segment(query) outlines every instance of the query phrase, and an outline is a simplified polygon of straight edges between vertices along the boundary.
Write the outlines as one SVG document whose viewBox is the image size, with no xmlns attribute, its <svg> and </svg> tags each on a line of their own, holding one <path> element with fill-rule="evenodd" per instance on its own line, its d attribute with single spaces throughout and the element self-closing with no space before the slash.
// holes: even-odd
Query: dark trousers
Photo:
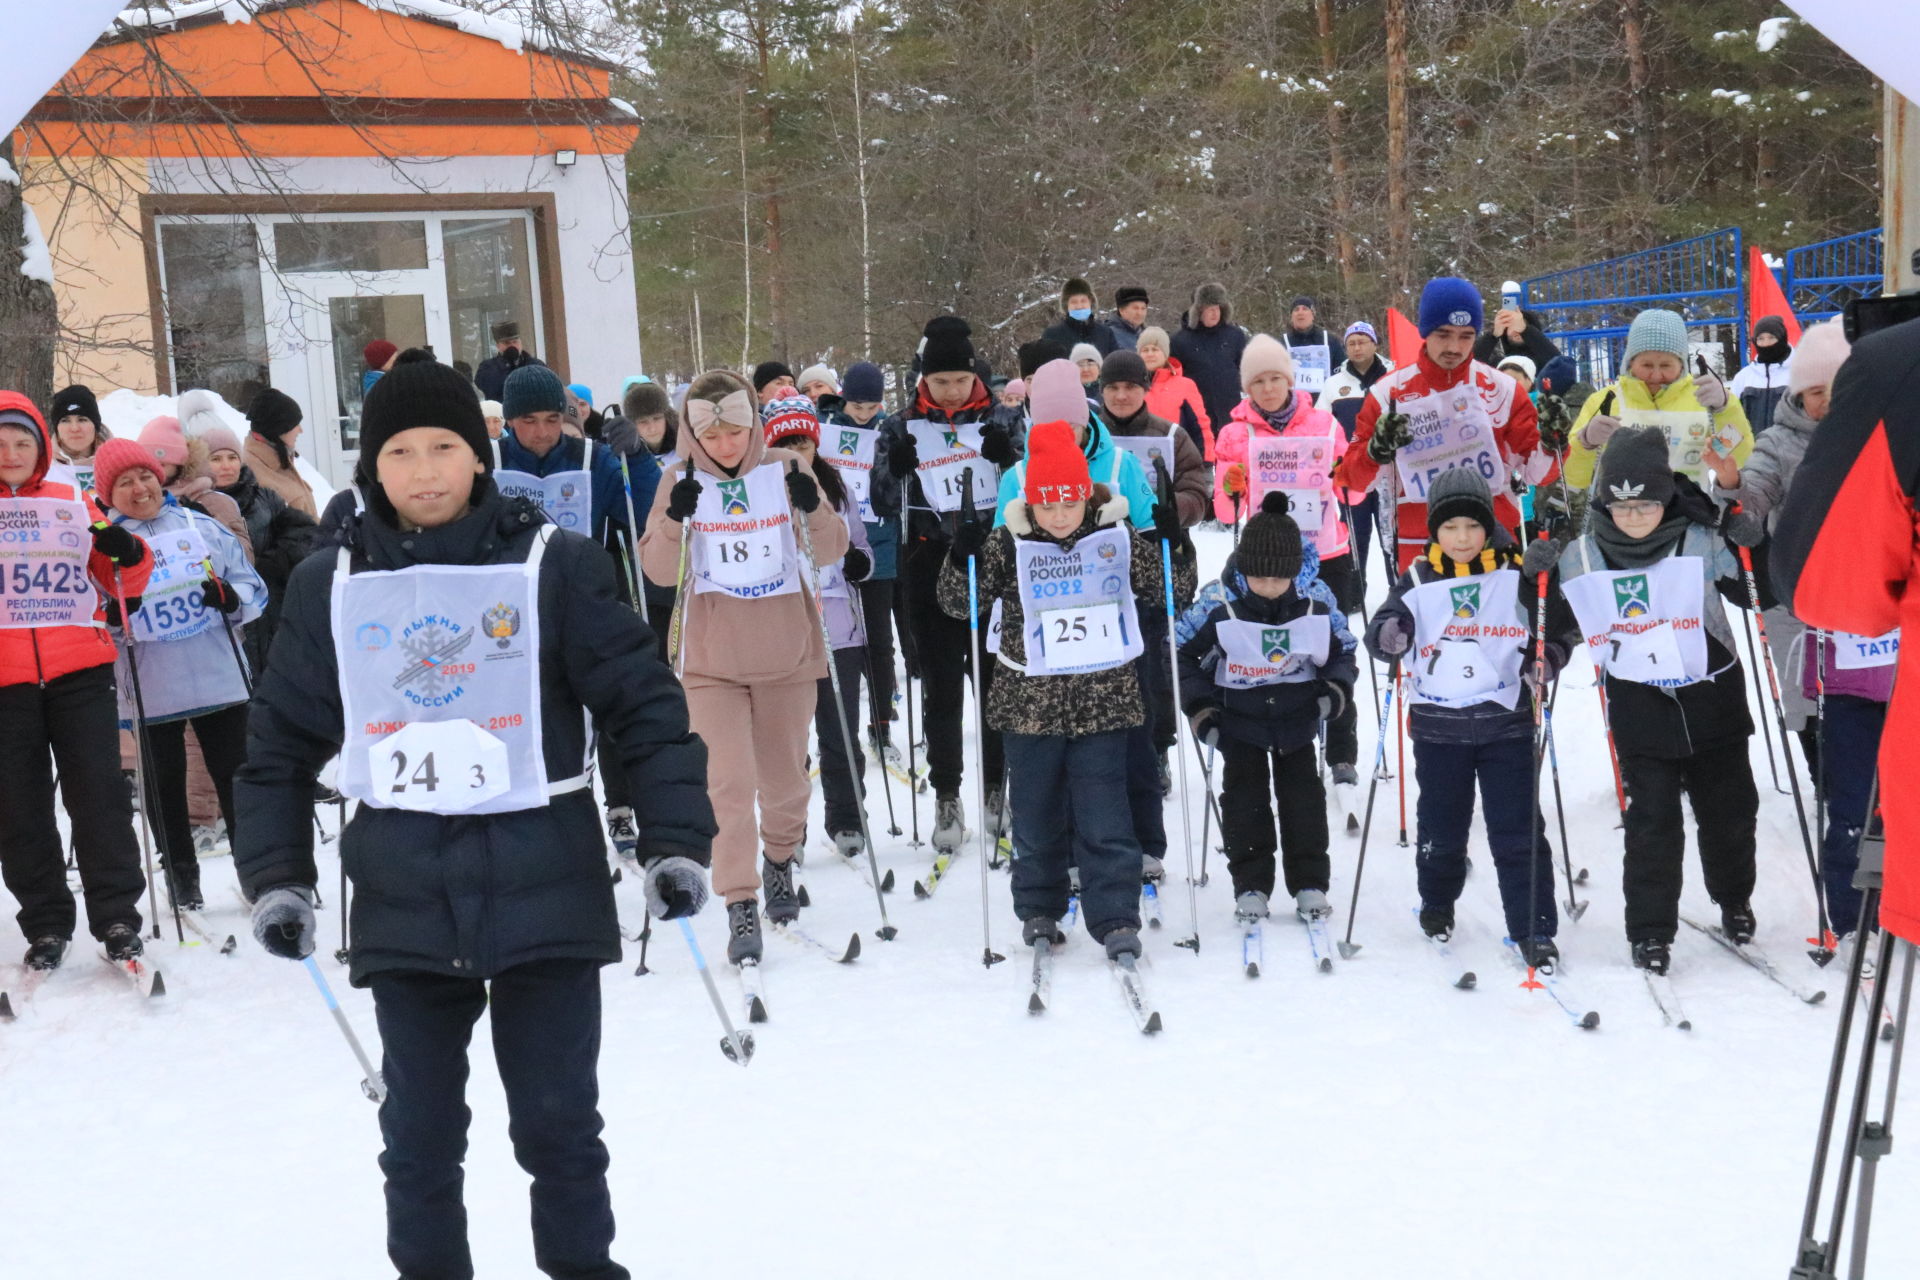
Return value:
<svg viewBox="0 0 1920 1280">
<path fill-rule="evenodd" d="M 1142 852 L 1134 833 L 1126 790 L 1128 732 L 1112 731 L 1077 737 L 1005 733 L 1005 752 L 1011 768 L 1013 841 L 1018 852 L 1012 867 L 1014 909 L 1018 917 L 1060 919 L 1067 912 L 1070 890 L 1069 867 L 1079 868 L 1081 913 L 1096 940 L 1118 927 L 1139 928 Z"/>
<path fill-rule="evenodd" d="M 1862 892 L 1852 884 L 1858 865 L 1860 839 L 1867 822 L 1868 810 L 1886 713 L 1885 703 L 1843 695 L 1828 695 L 1824 701 L 1824 746 L 1818 751 L 1823 763 L 1822 781 L 1826 799 L 1826 829 L 1823 834 L 1821 869 L 1831 927 L 1838 936 L 1859 928 Z"/>
<path fill-rule="evenodd" d="M 1757 796 L 1745 737 L 1677 759 L 1621 754 L 1619 762 L 1626 793 L 1624 879 L 1627 940 L 1672 942 L 1677 932 L 1685 847 L 1681 799 L 1684 794 L 1693 809 L 1704 882 L 1714 903 L 1732 907 L 1748 902 L 1754 887 Z"/>
<path fill-rule="evenodd" d="M 462 1190 L 470 1111 L 464 1100 L 472 1029 L 483 1011 L 489 1011 L 495 1059 L 509 1105 L 509 1132 L 517 1161 L 531 1177 L 532 1230 L 536 1263 L 544 1275 L 572 1280 L 628 1280 L 629 1271 L 609 1259 L 614 1223 L 606 1177 L 608 1155 L 600 1136 L 597 1072 L 601 1027 L 600 963 L 574 959 L 546 959 L 512 967 L 490 982 L 409 971 L 378 972 L 370 980 L 384 1052 L 383 1074 L 389 1093 L 380 1110 L 390 1257 L 404 1280 L 469 1280 L 474 1276 Z"/>
<path fill-rule="evenodd" d="M 959 792 L 964 776 L 963 729 L 972 637 L 969 625 L 942 612 L 937 597 L 937 581 L 943 555 L 936 544 L 917 543 L 904 556 L 902 581 L 906 588 L 908 624 L 919 669 L 922 693 L 921 728 L 925 737 L 929 782 L 937 795 Z M 987 788 L 999 787 L 1005 761 L 1000 732 L 987 728 L 982 737 Z M 994 663 L 989 657 L 981 674 L 980 697 L 983 705 L 990 690 Z M 984 619 L 979 643 L 985 659 Z"/>
<path fill-rule="evenodd" d="M 1177 744 L 1177 711 L 1169 660 L 1167 629 L 1163 600 L 1154 605 L 1144 600 L 1138 601 L 1144 650 L 1136 665 L 1144 698 L 1148 729 L 1154 749 L 1159 752 L 1168 751 Z"/>
<path fill-rule="evenodd" d="M 1159 858 L 1165 858 L 1167 845 L 1164 817 L 1166 800 L 1161 791 L 1158 770 L 1158 749 L 1148 723 L 1127 730 L 1126 779 L 1129 809 L 1134 835 L 1144 854 Z"/>
<path fill-rule="evenodd" d="M 864 773 L 865 759 L 860 743 L 861 680 L 866 666 L 866 651 L 856 646 L 834 650 L 833 658 L 838 672 L 846 724 L 855 738 L 850 745 L 842 737 L 841 721 L 834 708 L 832 678 L 817 680 L 815 731 L 819 747 L 820 780 L 825 802 L 825 827 L 828 835 L 861 830 L 859 799 L 852 777 Z"/>
<path fill-rule="evenodd" d="M 16 920 L 28 941 L 43 936 L 72 937 L 77 911 L 66 877 L 64 854 L 55 823 L 53 766 L 58 769 L 61 800 L 70 818 L 76 862 L 84 890 L 90 933 L 99 939 L 116 923 L 140 929 L 139 900 L 145 884 L 133 823 L 131 798 L 120 771 L 113 667 L 104 664 L 39 683 L 0 686 L 0 778 L 6 801 L 0 805 L 0 873 L 19 907 Z"/>
<path fill-rule="evenodd" d="M 856 585 L 861 607 L 866 640 L 864 666 L 869 678 L 868 724 L 884 739 L 889 733 L 895 684 L 895 655 L 893 614 L 895 591 L 895 580 L 869 580 Z M 861 721 L 856 715 L 851 721 L 856 733 L 860 732 Z"/>
<path fill-rule="evenodd" d="M 1418 786 L 1416 870 L 1422 902 L 1447 907 L 1459 899 L 1467 875 L 1467 845 L 1474 809 L 1474 791 L 1477 778 L 1489 846 L 1498 879 L 1508 937 L 1553 937 L 1558 932 L 1552 853 L 1535 797 L 1531 792 L 1531 738 L 1521 737 L 1479 744 L 1413 741 Z M 1531 913 L 1528 908 L 1530 886 L 1535 895 Z"/>
<path fill-rule="evenodd" d="M 145 733 L 148 754 L 147 813 L 159 819 L 152 823 L 169 883 L 186 890 L 199 890 L 199 867 L 193 843 L 186 788 L 187 770 L 185 727 L 191 722 L 231 838 L 237 827 L 233 801 L 233 775 L 245 758 L 248 705 L 243 703 L 195 717 L 146 726 Z"/>
<path fill-rule="evenodd" d="M 1324 792 L 1312 743 L 1284 752 L 1275 752 L 1222 735 L 1218 748 L 1223 762 L 1220 808 L 1225 848 L 1235 896 L 1252 890 L 1272 897 L 1276 876 L 1276 850 L 1280 851 L 1289 896 L 1310 888 L 1325 891 L 1330 887 L 1329 837 Z M 1275 801 L 1278 809 L 1278 840 L 1275 825 Z"/>
</svg>

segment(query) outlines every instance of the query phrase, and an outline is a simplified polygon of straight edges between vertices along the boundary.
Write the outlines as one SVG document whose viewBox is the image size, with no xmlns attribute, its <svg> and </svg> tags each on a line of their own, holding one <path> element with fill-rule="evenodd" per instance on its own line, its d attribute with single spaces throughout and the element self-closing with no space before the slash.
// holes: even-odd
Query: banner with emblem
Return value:
<svg viewBox="0 0 1920 1280">
<path fill-rule="evenodd" d="M 1404 597 L 1414 618 L 1414 649 L 1405 662 L 1413 683 L 1408 702 L 1460 708 L 1490 701 L 1510 710 L 1517 706 L 1530 631 L 1518 602 L 1519 571 L 1507 569 L 1460 579 L 1443 579 L 1417 586 Z"/>
<path fill-rule="evenodd" d="M 1213 670 L 1216 685 L 1225 689 L 1247 689 L 1282 683 L 1298 683 L 1314 680 L 1329 656 L 1331 643 L 1330 619 L 1324 614 L 1312 614 L 1283 623 L 1267 624 L 1231 618 L 1218 624 L 1216 630 L 1222 653 Z"/>
<path fill-rule="evenodd" d="M 1707 651 L 1702 618 L 1705 598 L 1705 565 L 1699 556 L 1671 556 L 1643 569 L 1591 571 L 1565 580 L 1562 588 L 1578 619 L 1594 665 L 1610 676 L 1658 687 L 1680 687 L 1707 678 Z"/>
<path fill-rule="evenodd" d="M 871 503 L 871 482 L 879 433 L 878 429 L 847 426 L 823 425 L 819 452 L 837 471 L 857 504 L 860 519 L 867 524 L 877 522 Z"/>
<path fill-rule="evenodd" d="M 982 424 L 943 425 L 917 419 L 907 424 L 918 458 L 916 473 L 927 502 L 935 512 L 950 513 L 962 511 L 970 474 L 973 507 L 983 513 L 995 510 L 998 500 L 999 476 L 997 467 L 980 456 Z"/>
<path fill-rule="evenodd" d="M 94 626 L 98 599 L 87 569 L 93 542 L 84 505 L 60 499 L 0 499 L 0 630 L 56 626 Z"/>
</svg>

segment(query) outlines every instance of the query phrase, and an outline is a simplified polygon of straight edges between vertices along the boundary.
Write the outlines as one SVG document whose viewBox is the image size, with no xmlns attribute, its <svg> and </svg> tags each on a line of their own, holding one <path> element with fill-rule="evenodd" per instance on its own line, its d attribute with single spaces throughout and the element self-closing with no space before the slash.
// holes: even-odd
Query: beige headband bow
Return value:
<svg viewBox="0 0 1920 1280">
<path fill-rule="evenodd" d="M 758 416 L 751 393 L 737 389 L 723 397 L 717 405 L 705 399 L 688 399 L 685 406 L 688 423 L 696 436 L 720 422 L 743 427 L 754 427 Z"/>
</svg>

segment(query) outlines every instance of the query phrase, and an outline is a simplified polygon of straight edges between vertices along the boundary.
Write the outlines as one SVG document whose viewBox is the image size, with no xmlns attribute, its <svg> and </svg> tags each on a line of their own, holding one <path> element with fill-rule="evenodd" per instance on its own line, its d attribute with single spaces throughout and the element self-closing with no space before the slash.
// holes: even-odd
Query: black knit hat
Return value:
<svg viewBox="0 0 1920 1280">
<path fill-rule="evenodd" d="M 103 423 L 95 394 L 86 386 L 77 384 L 62 389 L 53 396 L 46 419 L 49 427 L 56 427 L 61 418 L 76 414 L 86 417 L 99 428 Z"/>
<path fill-rule="evenodd" d="M 1120 348 L 1106 356 L 1102 364 L 1099 382 L 1104 386 L 1120 383 L 1129 383 L 1145 389 L 1151 386 L 1151 380 L 1143 360 L 1134 349 Z"/>
<path fill-rule="evenodd" d="M 754 391 L 758 393 L 777 378 L 784 377 L 791 379 L 795 377 L 790 367 L 779 361 L 764 361 L 755 366 L 751 380 Z"/>
<path fill-rule="evenodd" d="M 1085 279 L 1077 276 L 1068 279 L 1064 284 L 1061 293 L 1061 305 L 1064 312 L 1070 299 L 1076 296 L 1085 296 L 1091 302 L 1095 296 L 1091 284 Z"/>
<path fill-rule="evenodd" d="M 1613 434 L 1600 458 L 1592 501 L 1601 506 L 1609 506 L 1616 502 L 1649 501 L 1667 505 L 1675 497 L 1676 487 L 1664 431 L 1656 427 L 1636 428 L 1622 427 Z"/>
<path fill-rule="evenodd" d="M 970 338 L 956 328 L 943 327 L 926 338 L 921 354 L 921 371 L 923 375 L 951 372 L 974 372 L 975 353 Z"/>
<path fill-rule="evenodd" d="M 1259 510 L 1246 522 L 1235 553 L 1237 565 L 1242 574 L 1249 577 L 1268 577 L 1292 580 L 1299 574 L 1303 559 L 1302 535 L 1298 527 L 1288 513 L 1288 500 L 1283 492 L 1271 491 L 1263 497 Z"/>
<path fill-rule="evenodd" d="M 1143 287 L 1136 285 L 1126 285 L 1116 290 L 1115 297 L 1115 310 L 1123 308 L 1133 302 L 1150 302 L 1148 291 Z"/>
<path fill-rule="evenodd" d="M 387 441 L 397 433 L 416 427 L 441 427 L 455 432 L 471 448 L 490 474 L 494 461 L 476 387 L 455 370 L 438 362 L 398 363 L 367 392 L 362 411 L 356 482 L 371 489 L 377 488 L 375 461 Z"/>
<path fill-rule="evenodd" d="M 1427 510 L 1427 528 L 1430 536 L 1437 537 L 1438 530 L 1449 520 L 1461 517 L 1473 519 L 1480 524 L 1490 539 L 1496 526 L 1490 489 L 1481 474 L 1471 467 L 1455 467 L 1434 478 L 1428 489 Z"/>
<path fill-rule="evenodd" d="M 1030 379 L 1040 367 L 1056 359 L 1064 360 L 1070 357 L 1070 348 L 1057 340 L 1042 338 L 1021 344 L 1017 353 L 1021 379 Z"/>
<path fill-rule="evenodd" d="M 247 407 L 246 414 L 252 432 L 275 442 L 303 421 L 303 412 L 299 404 L 284 392 L 271 387 L 261 390 Z"/>
</svg>

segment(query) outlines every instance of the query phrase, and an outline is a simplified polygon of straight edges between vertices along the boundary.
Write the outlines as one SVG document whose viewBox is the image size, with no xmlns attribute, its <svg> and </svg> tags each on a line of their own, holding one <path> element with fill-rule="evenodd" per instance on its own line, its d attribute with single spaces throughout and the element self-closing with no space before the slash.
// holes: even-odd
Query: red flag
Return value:
<svg viewBox="0 0 1920 1280">
<path fill-rule="evenodd" d="M 1767 265 L 1761 249 L 1756 246 L 1749 249 L 1748 279 L 1749 283 L 1748 311 L 1749 345 L 1752 325 L 1766 315 L 1777 315 L 1784 321 L 1789 345 L 1797 346 L 1800 342 L 1802 329 L 1774 273 Z"/>
<path fill-rule="evenodd" d="M 1423 343 L 1416 327 L 1396 307 L 1388 307 L 1388 327 L 1389 357 L 1396 368 L 1405 367 L 1416 360 Z"/>
</svg>

